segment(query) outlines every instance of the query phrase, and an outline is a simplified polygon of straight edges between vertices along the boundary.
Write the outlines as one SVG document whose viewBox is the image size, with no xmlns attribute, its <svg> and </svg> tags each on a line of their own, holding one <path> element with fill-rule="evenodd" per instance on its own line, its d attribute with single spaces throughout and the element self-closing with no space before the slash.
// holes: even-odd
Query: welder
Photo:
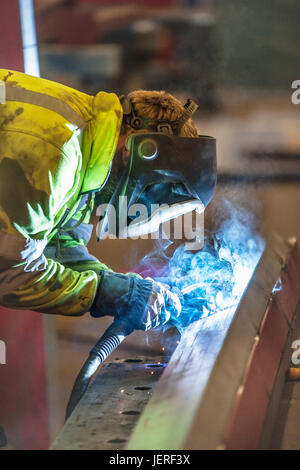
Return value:
<svg viewBox="0 0 300 470">
<path fill-rule="evenodd" d="M 190 100 L 185 107 L 169 93 L 139 90 L 120 97 L 113 93 L 100 92 L 94 97 L 54 82 L 9 70 L 0 70 L 1 101 L 0 108 L 0 305 L 16 309 L 34 310 L 42 313 L 80 316 L 89 311 L 94 318 L 109 315 L 127 320 L 134 329 L 148 330 L 166 322 L 172 314 L 180 314 L 180 300 L 167 286 L 148 278 L 144 279 L 135 273 L 122 274 L 114 272 L 89 253 L 86 247 L 93 228 L 89 221 L 97 195 L 97 204 L 111 203 L 119 214 L 125 209 L 119 201 L 128 201 L 127 214 L 134 203 L 159 204 L 166 203 L 181 208 L 175 214 L 200 206 L 204 208 L 211 198 L 215 187 L 214 143 L 207 138 L 199 138 L 191 117 L 197 106 Z M 128 216 L 128 225 L 143 230 L 143 221 L 138 224 Z M 171 216 L 166 211 L 159 211 L 159 223 Z M 106 229 L 108 214 L 102 220 L 100 232 Z M 145 220 L 145 226 L 149 226 L 149 220 Z M 191 162 L 184 165 L 186 158 Z"/>
</svg>

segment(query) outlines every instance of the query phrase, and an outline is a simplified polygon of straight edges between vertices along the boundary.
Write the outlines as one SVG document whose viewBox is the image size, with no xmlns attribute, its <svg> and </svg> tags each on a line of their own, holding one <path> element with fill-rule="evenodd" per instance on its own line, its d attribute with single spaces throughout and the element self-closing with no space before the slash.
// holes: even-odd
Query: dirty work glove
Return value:
<svg viewBox="0 0 300 470">
<path fill-rule="evenodd" d="M 168 287 L 149 278 L 143 279 L 131 275 L 127 275 L 106 271 L 101 271 L 101 279 L 95 299 L 90 311 L 92 316 L 97 317 L 108 315 L 115 317 L 124 321 L 133 329 L 142 330 L 146 331 L 152 328 L 154 328 L 167 322 L 171 316 L 179 316 L 181 309 L 181 305 L 178 296 L 170 291 Z"/>
</svg>

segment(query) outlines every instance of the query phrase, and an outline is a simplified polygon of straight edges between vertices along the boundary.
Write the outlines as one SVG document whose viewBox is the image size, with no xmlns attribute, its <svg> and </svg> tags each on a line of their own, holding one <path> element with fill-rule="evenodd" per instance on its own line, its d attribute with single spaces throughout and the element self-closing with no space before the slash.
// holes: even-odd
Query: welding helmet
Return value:
<svg viewBox="0 0 300 470">
<path fill-rule="evenodd" d="M 128 119 L 131 128 L 139 130 L 148 129 L 145 133 L 141 131 L 130 135 L 127 140 L 126 147 L 129 152 L 129 159 L 111 197 L 104 213 L 100 213 L 100 222 L 98 226 L 98 239 L 102 239 L 109 233 L 114 232 L 117 237 L 123 238 L 140 236 L 157 231 L 160 224 L 191 211 L 195 210 L 201 214 L 214 194 L 216 183 L 216 142 L 213 137 L 202 135 L 195 137 L 179 137 L 180 128 L 197 108 L 196 104 L 190 100 L 186 103 L 184 114 L 180 120 L 175 122 L 146 120 L 137 116 L 128 103 L 121 100 L 123 107 L 125 120 Z M 112 224 L 113 230 L 108 226 Z"/>
</svg>

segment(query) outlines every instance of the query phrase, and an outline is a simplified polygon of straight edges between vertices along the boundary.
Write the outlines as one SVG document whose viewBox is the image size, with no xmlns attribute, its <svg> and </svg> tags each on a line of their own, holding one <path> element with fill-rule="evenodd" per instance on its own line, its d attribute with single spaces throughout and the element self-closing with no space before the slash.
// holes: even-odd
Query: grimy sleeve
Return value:
<svg viewBox="0 0 300 470">
<path fill-rule="evenodd" d="M 56 235 L 47 246 L 44 252 L 47 258 L 49 258 L 62 264 L 67 267 L 79 272 L 82 272 L 90 270 L 94 271 L 98 273 L 102 270 L 112 270 L 99 260 L 88 251 L 87 245 L 90 239 L 91 233 L 93 228 L 92 224 L 81 223 L 79 226 L 67 232 L 61 232 L 61 236 Z M 75 219 L 71 219 L 68 225 L 73 226 L 77 225 Z"/>
<path fill-rule="evenodd" d="M 43 253 L 37 258 L 30 262 L 30 257 L 33 249 L 43 249 L 32 242 L 11 234 L 0 231 L 0 304 L 9 308 L 33 310 L 43 313 L 79 316 L 89 311 L 95 297 L 100 277 L 94 270 L 87 270 L 80 272 L 66 267 L 58 262 L 46 257 Z M 23 255 L 28 260 L 24 262 Z"/>
<path fill-rule="evenodd" d="M 93 302 L 100 280 L 96 270 L 87 269 L 82 272 L 65 266 L 60 262 L 50 258 L 44 252 L 48 242 L 48 236 L 53 228 L 55 215 L 62 202 L 74 188 L 80 155 L 75 154 L 79 150 L 69 142 L 67 155 L 57 155 L 58 149 L 34 136 L 16 132 L 5 133 L 6 138 L 0 143 L 0 304 L 9 308 L 34 310 L 44 313 L 79 316 L 88 311 Z M 44 157 L 35 163 L 33 152 Z M 11 151 L 9 158 L 1 156 L 7 154 Z"/>
</svg>

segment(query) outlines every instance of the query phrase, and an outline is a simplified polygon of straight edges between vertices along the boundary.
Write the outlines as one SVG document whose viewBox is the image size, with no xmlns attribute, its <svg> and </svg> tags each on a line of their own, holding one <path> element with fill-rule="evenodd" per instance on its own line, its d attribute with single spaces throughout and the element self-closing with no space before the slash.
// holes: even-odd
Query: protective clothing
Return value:
<svg viewBox="0 0 300 470">
<path fill-rule="evenodd" d="M 99 303 L 99 292 L 105 292 L 105 288 L 98 289 L 102 279 L 105 287 L 109 268 L 88 253 L 86 245 L 90 239 L 92 228 L 88 221 L 93 208 L 94 194 L 104 186 L 110 171 L 119 136 L 122 119 L 122 109 L 117 95 L 101 92 L 93 97 L 54 82 L 7 70 L 0 70 L 1 88 L 5 87 L 5 103 L 0 105 L 0 304 L 12 308 L 29 309 L 47 313 L 70 315 L 80 315 L 88 311 L 96 299 L 98 314 L 104 315 L 113 312 L 106 309 L 105 299 Z M 126 305 L 133 324 L 144 329 L 158 324 L 165 306 L 160 289 L 153 288 L 153 282 L 114 273 L 115 279 L 131 280 L 130 298 L 119 297 L 120 288 L 116 282 L 112 294 L 116 307 Z M 150 311 L 154 319 L 147 320 Z M 121 313 L 118 307 L 115 316 Z M 163 297 L 167 299 L 168 294 L 164 292 Z M 136 305 L 134 311 L 131 301 Z M 145 308 L 149 300 L 150 306 Z M 139 324 L 139 314 L 142 318 Z"/>
<path fill-rule="evenodd" d="M 126 146 L 130 154 L 127 164 L 109 200 L 105 212 L 100 211 L 100 221 L 98 227 L 98 236 L 100 240 L 109 234 L 119 237 L 134 237 L 152 233 L 158 230 L 159 225 L 173 218 L 195 210 L 202 213 L 214 194 L 217 179 L 216 156 L 216 142 L 213 137 L 200 135 L 196 137 L 182 137 L 178 135 L 183 124 L 188 120 L 198 107 L 192 100 L 188 100 L 184 107 L 184 113 L 178 121 L 162 121 L 146 119 L 138 115 L 127 97 L 120 97 L 125 121 L 132 129 L 149 129 L 147 133 L 142 132 L 131 134 L 127 140 Z"/>
<path fill-rule="evenodd" d="M 181 309 L 181 305 L 177 295 L 172 293 L 166 286 L 149 278 L 145 279 L 141 279 L 135 276 L 125 275 L 104 270 L 101 274 L 101 282 L 93 304 L 91 308 L 91 315 L 95 317 L 107 315 L 113 316 L 119 319 L 125 319 L 127 326 L 132 328 L 146 331 L 167 322 L 171 316 L 175 318 L 180 314 Z"/>
<path fill-rule="evenodd" d="M 5 103 L 0 105 L 0 304 L 11 308 L 36 310 L 40 312 L 67 315 L 81 315 L 91 309 L 98 315 L 103 305 L 102 315 L 107 313 L 105 292 L 109 290 L 99 288 L 102 279 L 105 287 L 109 269 L 89 253 L 86 247 L 93 227 L 88 223 L 94 202 L 94 193 L 100 191 L 107 181 L 116 149 L 121 126 L 123 109 L 117 95 L 101 92 L 93 97 L 57 83 L 8 70 L 0 70 L 1 90 L 1 100 L 5 95 Z M 165 288 L 154 282 L 120 275 L 130 287 L 125 297 L 118 297 L 118 287 L 112 295 L 116 302 L 123 302 L 128 308 L 128 317 L 137 328 L 147 329 L 158 324 L 163 317 L 168 318 L 171 303 L 177 315 L 179 311 L 178 299 Z"/>
<path fill-rule="evenodd" d="M 0 70 L 1 90 L 5 87 L 5 103 L 0 105 L 0 304 L 6 307 L 36 310 L 41 312 L 68 315 L 80 315 L 88 311 L 94 300 L 100 280 L 100 271 L 108 268 L 88 253 L 85 246 L 90 237 L 92 228 L 89 219 L 93 206 L 94 192 L 99 191 L 106 180 L 117 145 L 122 119 L 122 109 L 117 95 L 101 92 L 93 97 L 57 83 L 8 70 Z"/>
</svg>

